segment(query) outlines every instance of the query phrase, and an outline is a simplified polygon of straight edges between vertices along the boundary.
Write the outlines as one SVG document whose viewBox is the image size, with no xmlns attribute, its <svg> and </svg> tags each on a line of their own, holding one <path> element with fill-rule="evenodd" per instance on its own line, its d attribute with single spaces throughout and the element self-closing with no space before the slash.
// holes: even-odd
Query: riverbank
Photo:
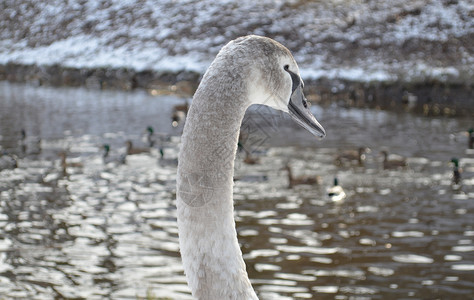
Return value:
<svg viewBox="0 0 474 300">
<path fill-rule="evenodd" d="M 326 106 L 336 103 L 341 106 L 354 107 L 368 107 L 376 109 L 385 109 L 416 112 L 424 115 L 469 116 L 474 116 L 474 85 L 468 82 L 444 81 L 434 78 L 426 80 L 404 82 L 399 80 L 373 81 L 358 81 L 347 79 L 321 77 L 316 79 L 305 79 L 306 94 L 311 103 Z M 173 72 L 169 71 L 160 72 L 149 70 L 138 71 L 122 68 L 93 68 L 79 69 L 58 65 L 46 66 L 26 65 L 9 63 L 0 67 L 0 80 L 6 80 L 12 82 L 28 83 L 39 86 L 56 86 L 85 87 L 95 89 L 129 90 L 140 89 L 147 90 L 151 95 L 176 94 L 188 98 L 192 96 L 199 83 L 201 76 L 200 72 L 190 71 Z"/>
<path fill-rule="evenodd" d="M 307 88 L 306 92 L 311 100 L 322 105 L 338 102 L 342 105 L 414 110 L 429 115 L 472 115 L 474 110 L 473 96 L 474 78 L 474 5 L 469 0 L 371 0 L 319 1 L 297 0 L 272 0 L 231 2 L 224 0 L 172 0 L 154 1 L 150 0 L 52 1 L 19 0 L 0 3 L 0 79 L 15 82 L 28 82 L 38 85 L 65 86 L 83 86 L 96 89 L 118 89 L 122 90 L 145 89 L 154 94 L 174 92 L 190 97 L 203 74 L 221 47 L 231 40 L 243 35 L 254 34 L 270 37 L 284 44 L 294 55 Z"/>
</svg>

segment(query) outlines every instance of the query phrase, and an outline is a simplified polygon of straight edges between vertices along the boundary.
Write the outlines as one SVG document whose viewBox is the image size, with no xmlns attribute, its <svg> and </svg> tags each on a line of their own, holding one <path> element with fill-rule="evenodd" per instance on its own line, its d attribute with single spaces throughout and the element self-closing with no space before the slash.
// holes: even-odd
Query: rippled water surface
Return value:
<svg viewBox="0 0 474 300">
<path fill-rule="evenodd" d="M 470 119 L 429 118 L 407 114 L 371 110 L 313 106 L 313 110 L 327 131 L 327 138 L 318 141 L 283 115 L 261 107 L 253 107 L 246 115 L 243 126 L 244 146 L 252 152 L 257 164 L 245 164 L 243 151 L 237 157 L 235 175 L 235 212 L 239 239 L 252 283 L 261 299 L 471 299 L 474 291 L 474 151 L 467 149 L 466 130 L 474 125 Z M 148 296 L 167 299 L 189 299 L 190 295 L 179 258 L 175 206 L 176 159 L 182 125 L 173 128 L 171 121 L 174 106 L 184 103 L 185 99 L 172 96 L 153 97 L 143 91 L 124 92 L 48 88 L 0 83 L 0 145 L 3 153 L 16 156 L 18 168 L 0 170 L 0 299 L 139 299 Z M 155 145 L 150 153 L 127 156 L 125 165 L 121 163 L 126 141 L 130 140 L 138 147 L 146 147 L 146 126 L 153 126 Z M 370 148 L 363 165 L 352 162 L 335 163 L 335 158 L 344 151 L 362 146 Z M 381 150 L 407 158 L 407 168 L 383 169 Z M 296 176 L 320 177 L 319 184 L 289 186 L 287 165 Z M 342 201 L 335 202 L 326 194 L 336 176 L 347 195 Z M 453 157 L 459 158 L 462 171 L 460 185 L 452 185 Z M 110 156 L 103 161 L 103 144 L 110 145 Z M 60 152 L 66 152 L 66 164 L 61 163 Z M 21 141 L 21 129 L 27 134 Z"/>
</svg>

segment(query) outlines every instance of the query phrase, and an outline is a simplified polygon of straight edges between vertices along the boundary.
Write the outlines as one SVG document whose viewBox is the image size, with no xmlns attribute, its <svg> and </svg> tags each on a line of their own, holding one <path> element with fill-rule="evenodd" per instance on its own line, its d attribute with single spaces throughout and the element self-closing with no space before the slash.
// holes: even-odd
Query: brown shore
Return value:
<svg viewBox="0 0 474 300">
<path fill-rule="evenodd" d="M 325 106 L 335 103 L 340 106 L 395 110 L 396 111 L 409 111 L 429 116 L 474 116 L 474 85 L 469 83 L 443 82 L 435 79 L 417 82 L 388 81 L 384 82 L 376 81 L 368 82 L 321 78 L 316 80 L 305 79 L 305 91 L 309 100 L 314 104 Z M 10 63 L 0 66 L 0 80 L 12 82 L 27 83 L 40 86 L 54 86 L 83 87 L 97 89 L 111 89 L 127 91 L 138 89 L 144 89 L 154 95 L 165 94 L 176 94 L 186 97 L 191 97 L 198 85 L 201 77 L 200 73 L 187 71 L 177 72 L 157 72 L 149 70 L 139 71 L 121 68 L 117 69 L 107 68 L 81 69 L 65 67 L 59 65 L 43 66 Z"/>
</svg>

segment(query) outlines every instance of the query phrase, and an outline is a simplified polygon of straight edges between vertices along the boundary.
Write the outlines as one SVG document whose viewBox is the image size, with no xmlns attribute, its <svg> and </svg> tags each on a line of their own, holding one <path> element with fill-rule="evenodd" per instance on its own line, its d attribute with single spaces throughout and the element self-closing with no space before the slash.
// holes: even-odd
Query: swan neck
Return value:
<svg viewBox="0 0 474 300">
<path fill-rule="evenodd" d="M 188 283 L 195 298 L 200 299 L 258 299 L 250 283 L 237 239 L 233 210 L 233 201 L 232 194 L 234 163 L 240 127 L 247 105 L 247 99 L 241 94 L 232 93 L 221 84 L 217 88 L 208 84 L 205 77 L 196 94 L 190 107 L 182 137 L 182 143 L 179 156 L 177 184 L 177 214 L 181 256 Z"/>
</svg>

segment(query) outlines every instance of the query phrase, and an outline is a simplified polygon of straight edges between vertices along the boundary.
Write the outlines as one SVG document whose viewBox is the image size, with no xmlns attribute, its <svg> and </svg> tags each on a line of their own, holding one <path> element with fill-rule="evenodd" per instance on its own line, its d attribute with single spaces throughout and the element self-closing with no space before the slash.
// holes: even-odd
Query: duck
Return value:
<svg viewBox="0 0 474 300">
<path fill-rule="evenodd" d="M 132 142 L 133 141 L 130 140 L 126 141 L 126 154 L 129 155 L 133 155 L 146 153 L 150 153 L 150 148 L 138 148 L 134 147 Z"/>
<path fill-rule="evenodd" d="M 387 150 L 382 150 L 380 153 L 384 156 L 383 163 L 383 168 L 386 169 L 395 169 L 405 167 L 407 166 L 407 163 L 405 158 L 395 158 L 389 159 L 389 154 Z"/>
<path fill-rule="evenodd" d="M 451 161 L 452 164 L 453 162 L 453 170 L 452 177 L 452 181 L 454 185 L 460 185 L 461 181 L 462 168 L 459 167 L 459 159 L 457 158 L 452 158 Z"/>
<path fill-rule="evenodd" d="M 146 129 L 146 133 L 147 133 L 146 137 L 146 141 L 148 145 L 148 147 L 152 148 L 155 144 L 156 140 L 155 142 L 154 130 L 152 126 L 148 126 Z"/>
<path fill-rule="evenodd" d="M 189 103 L 187 101 L 183 104 L 180 104 L 176 105 L 173 107 L 172 118 L 172 126 L 175 127 L 176 127 L 185 120 L 186 116 L 188 112 L 189 107 Z"/>
<path fill-rule="evenodd" d="M 14 155 L 4 151 L 0 156 L 0 171 L 5 170 L 9 170 L 14 169 L 18 167 L 18 158 Z"/>
<path fill-rule="evenodd" d="M 66 151 L 62 151 L 59 153 L 60 159 L 60 163 L 62 170 L 63 174 L 66 175 L 68 174 L 67 169 L 70 168 L 82 168 L 83 166 L 83 164 L 79 162 L 67 162 L 67 153 Z"/>
<path fill-rule="evenodd" d="M 345 162 L 351 163 L 355 161 L 357 161 L 359 166 L 361 166 L 364 164 L 366 157 L 366 153 L 370 153 L 370 149 L 366 147 L 360 147 L 356 150 L 346 150 L 344 151 L 336 157 L 335 162 L 336 165 L 341 165 Z"/>
<path fill-rule="evenodd" d="M 186 117 L 186 113 L 182 111 L 173 111 L 171 118 L 172 123 L 171 123 L 173 127 L 177 127 L 184 121 Z"/>
<path fill-rule="evenodd" d="M 164 144 L 171 141 L 171 137 L 169 134 L 161 133 L 155 133 L 154 129 L 152 126 L 148 126 L 146 129 L 147 134 L 146 138 L 146 142 L 148 146 L 150 149 L 156 146 L 160 155 L 160 158 L 164 158 L 164 154 L 165 150 L 164 148 Z"/>
<path fill-rule="evenodd" d="M 243 160 L 244 163 L 250 165 L 260 164 L 258 163 L 260 162 L 259 158 L 255 157 L 253 157 L 249 151 L 245 150 L 245 156 Z"/>
<path fill-rule="evenodd" d="M 346 194 L 343 188 L 339 185 L 338 179 L 339 178 L 335 177 L 333 182 L 333 186 L 329 187 L 327 190 L 327 194 L 330 199 L 334 202 L 338 202 L 346 198 Z"/>
<path fill-rule="evenodd" d="M 41 138 L 34 136 L 27 136 L 26 130 L 25 129 L 21 129 L 20 134 L 20 139 L 19 143 L 21 151 L 25 156 L 27 154 L 32 155 L 36 155 L 41 153 Z"/>
<path fill-rule="evenodd" d="M 160 167 L 171 166 L 177 166 L 178 164 L 178 160 L 177 158 L 172 156 L 170 157 L 170 153 L 166 154 L 165 149 L 166 148 L 160 147 L 159 146 L 158 152 L 159 150 L 159 154 L 158 165 L 162 166 Z"/>
<path fill-rule="evenodd" d="M 111 156 L 110 153 L 110 145 L 108 144 L 104 144 L 103 147 L 104 152 L 102 157 L 103 159 L 103 163 L 106 164 L 112 163 L 121 164 L 125 164 L 126 162 L 126 154 L 124 154 L 116 156 Z"/>
<path fill-rule="evenodd" d="M 184 104 L 178 104 L 174 106 L 173 105 L 173 110 L 176 111 L 181 111 L 185 113 L 187 113 L 189 108 L 189 104 L 187 100 Z"/>
<path fill-rule="evenodd" d="M 289 164 L 286 164 L 285 169 L 287 170 L 288 178 L 289 185 L 288 186 L 290 189 L 297 185 L 317 185 L 321 183 L 321 177 L 319 176 L 313 176 L 303 175 L 296 177 L 294 176 L 291 168 Z"/>
</svg>

